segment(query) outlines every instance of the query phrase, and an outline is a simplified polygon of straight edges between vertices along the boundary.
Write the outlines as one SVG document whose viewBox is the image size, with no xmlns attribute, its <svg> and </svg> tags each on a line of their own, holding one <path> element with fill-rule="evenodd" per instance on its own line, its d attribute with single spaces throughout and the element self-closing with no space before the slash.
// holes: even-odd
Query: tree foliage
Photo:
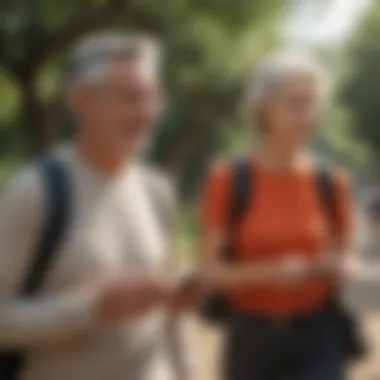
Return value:
<svg viewBox="0 0 380 380">
<path fill-rule="evenodd" d="M 349 67 L 349 71 L 343 83 L 340 93 L 340 97 L 343 103 L 352 116 L 352 128 L 355 135 L 359 142 L 369 148 L 371 152 L 376 158 L 380 158 L 380 78 L 379 74 L 380 60 L 380 47 L 379 43 L 380 33 L 380 4 L 374 1 L 373 4 L 364 18 L 351 42 L 348 47 L 346 58 Z"/>
<path fill-rule="evenodd" d="M 167 112 L 161 124 L 151 153 L 154 158 L 175 173 L 183 173 L 184 167 L 194 172 L 193 166 L 216 149 L 226 134 L 222 129 L 231 127 L 244 78 L 255 62 L 276 43 L 275 31 L 284 8 L 284 0 L 80 0 L 3 0 L 0 12 L 0 117 L 4 128 L 0 129 L 4 141 L 20 143 L 23 139 L 29 142 L 34 151 L 44 151 L 56 139 L 66 117 L 60 99 L 60 71 L 66 53 L 73 41 L 84 34 L 103 28 L 116 28 L 149 31 L 162 41 L 166 54 L 165 73 L 168 90 Z"/>
</svg>

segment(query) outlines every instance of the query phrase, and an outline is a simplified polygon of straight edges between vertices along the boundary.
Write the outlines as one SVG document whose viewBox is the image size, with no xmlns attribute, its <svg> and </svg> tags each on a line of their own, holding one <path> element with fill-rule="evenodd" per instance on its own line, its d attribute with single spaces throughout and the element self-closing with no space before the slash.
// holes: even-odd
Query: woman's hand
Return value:
<svg viewBox="0 0 380 380">
<path fill-rule="evenodd" d="M 336 257 L 336 255 L 331 255 L 318 260 L 313 260 L 307 259 L 297 256 L 290 256 L 285 258 L 280 265 L 280 278 L 285 285 L 288 284 L 292 285 L 297 284 L 308 279 L 325 278 L 335 278 L 342 280 L 349 278 L 352 271 L 352 266 L 348 267 L 345 262 Z"/>
<path fill-rule="evenodd" d="M 309 278 L 311 273 L 311 268 L 310 261 L 306 260 L 300 256 L 292 255 L 288 256 L 281 260 L 278 267 L 278 281 L 282 284 L 286 286 L 295 286 L 303 282 Z"/>
</svg>

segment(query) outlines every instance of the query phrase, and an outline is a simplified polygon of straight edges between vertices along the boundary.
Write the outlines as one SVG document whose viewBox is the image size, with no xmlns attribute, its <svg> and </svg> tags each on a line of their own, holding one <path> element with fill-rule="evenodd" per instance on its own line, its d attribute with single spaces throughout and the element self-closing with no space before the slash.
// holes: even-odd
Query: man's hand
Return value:
<svg viewBox="0 0 380 380">
<path fill-rule="evenodd" d="M 199 303 L 202 298 L 203 292 L 203 288 L 202 279 L 200 274 L 196 272 L 192 272 L 184 275 L 180 278 L 170 300 L 169 301 L 168 306 L 172 311 L 177 312 L 186 310 L 195 306 Z"/>
<path fill-rule="evenodd" d="M 169 282 L 162 278 L 155 276 L 141 274 L 115 280 L 105 283 L 99 292 L 96 304 L 96 310 L 97 317 L 100 323 L 117 323 L 129 318 L 147 312 L 160 304 L 168 302 L 171 299 L 173 288 Z"/>
</svg>

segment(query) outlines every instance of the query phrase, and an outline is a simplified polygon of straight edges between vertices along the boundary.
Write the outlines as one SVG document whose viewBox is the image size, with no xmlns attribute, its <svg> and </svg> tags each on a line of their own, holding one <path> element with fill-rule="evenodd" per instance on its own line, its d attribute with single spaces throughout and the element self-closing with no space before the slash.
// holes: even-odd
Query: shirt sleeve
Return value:
<svg viewBox="0 0 380 380">
<path fill-rule="evenodd" d="M 204 191 L 202 209 L 202 221 L 204 230 L 209 231 L 223 231 L 227 225 L 228 217 L 228 201 L 230 197 L 232 177 L 232 172 L 229 166 L 226 162 L 219 162 L 213 166 L 206 181 L 206 185 Z"/>
<path fill-rule="evenodd" d="M 17 292 L 33 259 L 33 249 L 43 226 L 46 208 L 43 184 L 41 176 L 36 168 L 26 170 L 20 174 L 7 185 L 0 199 L 0 347 L 11 348 L 25 348 L 44 345 L 62 340 L 66 340 L 74 335 L 82 333 L 95 323 L 94 311 L 95 294 L 84 293 L 80 294 L 74 293 L 52 294 L 26 298 L 17 296 Z"/>
</svg>

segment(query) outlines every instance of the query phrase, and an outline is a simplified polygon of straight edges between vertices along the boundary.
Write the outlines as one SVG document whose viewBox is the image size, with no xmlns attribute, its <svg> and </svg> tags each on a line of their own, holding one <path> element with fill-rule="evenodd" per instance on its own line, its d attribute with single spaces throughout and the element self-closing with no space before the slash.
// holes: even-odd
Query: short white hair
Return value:
<svg viewBox="0 0 380 380">
<path fill-rule="evenodd" d="M 267 104 L 271 101 L 283 84 L 290 80 L 298 78 L 307 77 L 314 79 L 317 83 L 321 102 L 325 99 L 327 93 L 329 88 L 329 83 L 327 73 L 321 65 L 314 59 L 310 56 L 291 52 L 282 52 L 271 55 L 261 63 L 253 75 L 248 84 L 244 101 L 244 105 L 246 109 L 258 109 Z"/>
<path fill-rule="evenodd" d="M 151 65 L 155 69 L 157 68 L 160 60 L 160 48 L 157 42 L 152 37 L 143 35 L 131 35 L 120 32 L 100 32 L 84 38 L 70 51 L 66 74 L 66 87 L 76 83 L 93 83 L 104 78 L 110 63 L 120 60 L 141 60 Z"/>
</svg>

